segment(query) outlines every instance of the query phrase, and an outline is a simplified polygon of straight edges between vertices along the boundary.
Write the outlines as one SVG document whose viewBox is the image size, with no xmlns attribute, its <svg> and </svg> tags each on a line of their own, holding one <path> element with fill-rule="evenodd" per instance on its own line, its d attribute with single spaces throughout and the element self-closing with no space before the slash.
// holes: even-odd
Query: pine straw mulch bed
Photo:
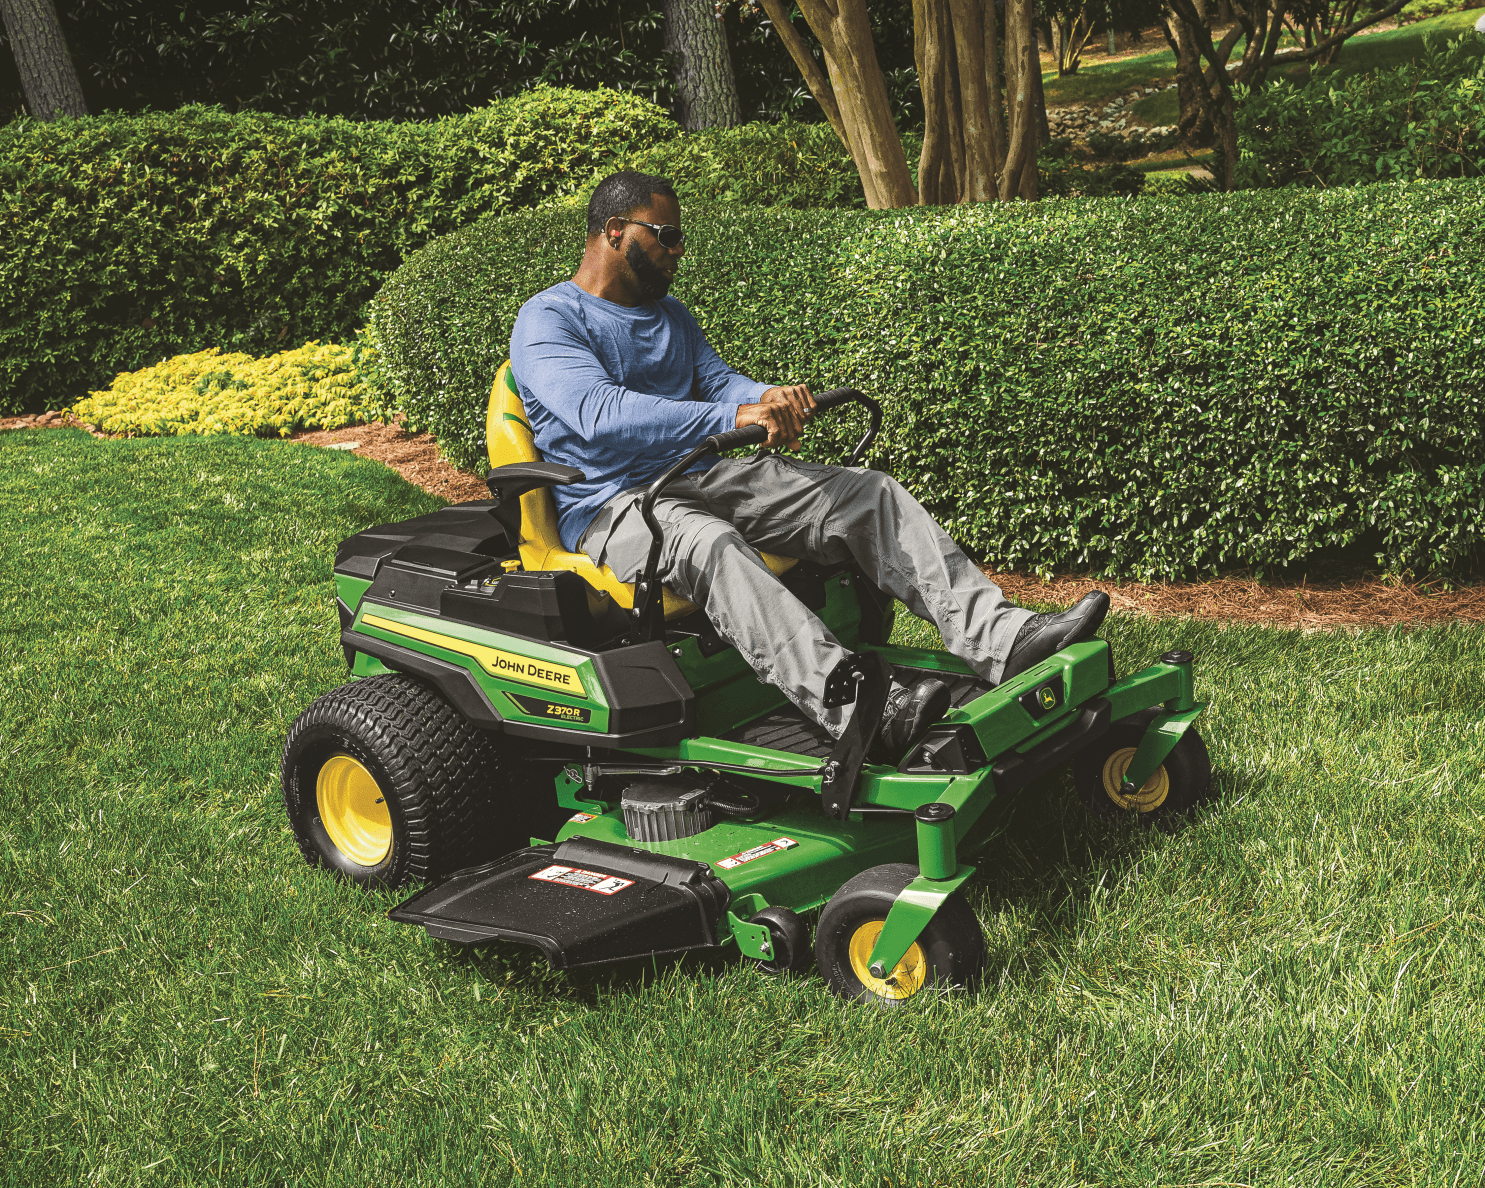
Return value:
<svg viewBox="0 0 1485 1188">
<path fill-rule="evenodd" d="M 1115 611 L 1156 616 L 1177 616 L 1313 630 L 1423 625 L 1455 621 L 1485 623 L 1485 582 L 1447 590 L 1426 584 L 1389 581 L 1369 572 L 1318 570 L 1299 579 L 1268 583 L 1244 576 L 1219 577 L 1206 582 L 1151 584 L 1098 580 L 1072 575 L 1056 575 L 1049 583 L 1027 574 L 988 572 L 1013 601 L 1069 605 L 1091 589 L 1107 591 Z M 489 497 L 486 486 L 478 477 L 458 470 L 439 457 L 436 441 L 430 434 L 410 434 L 397 425 L 376 423 L 335 430 L 301 431 L 291 439 L 308 445 L 346 449 L 389 466 L 410 482 L 452 503 Z M 79 423 L 55 411 L 35 416 L 0 418 L 0 429 L 60 427 Z"/>
</svg>

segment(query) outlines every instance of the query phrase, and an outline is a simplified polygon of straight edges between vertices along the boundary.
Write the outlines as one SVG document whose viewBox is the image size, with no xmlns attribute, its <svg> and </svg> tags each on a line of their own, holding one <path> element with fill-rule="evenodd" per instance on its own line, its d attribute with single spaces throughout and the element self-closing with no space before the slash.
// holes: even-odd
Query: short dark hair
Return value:
<svg viewBox="0 0 1485 1188">
<path fill-rule="evenodd" d="M 649 205 L 654 195 L 661 195 L 673 198 L 677 196 L 672 184 L 667 178 L 624 169 L 602 180 L 594 190 L 587 207 L 587 233 L 589 238 L 601 234 L 608 220 L 615 216 L 625 216 L 637 209 Z"/>
</svg>

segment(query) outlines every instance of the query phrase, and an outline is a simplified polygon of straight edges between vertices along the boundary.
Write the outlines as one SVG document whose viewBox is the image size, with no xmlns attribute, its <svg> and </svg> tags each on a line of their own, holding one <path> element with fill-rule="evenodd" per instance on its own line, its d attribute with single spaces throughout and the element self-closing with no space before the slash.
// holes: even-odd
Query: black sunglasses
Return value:
<svg viewBox="0 0 1485 1188">
<path fill-rule="evenodd" d="M 651 229 L 660 245 L 668 250 L 675 250 L 682 247 L 686 238 L 685 234 L 680 228 L 669 225 L 659 225 L 639 220 L 632 219 L 621 216 L 611 216 L 623 222 L 634 223 Z"/>
</svg>

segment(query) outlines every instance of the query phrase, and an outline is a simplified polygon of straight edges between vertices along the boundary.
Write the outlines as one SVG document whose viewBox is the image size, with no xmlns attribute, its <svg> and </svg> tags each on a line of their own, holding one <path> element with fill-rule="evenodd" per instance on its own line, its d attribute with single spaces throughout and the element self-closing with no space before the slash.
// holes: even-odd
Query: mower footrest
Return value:
<svg viewBox="0 0 1485 1188">
<path fill-rule="evenodd" d="M 1016 792 L 1036 778 L 1066 763 L 1079 751 L 1107 732 L 1111 724 L 1111 704 L 1105 697 L 1087 702 L 1076 719 L 1046 741 L 1022 754 L 1014 754 L 996 764 L 991 772 L 997 794 L 1007 795 Z"/>
<path fill-rule="evenodd" d="M 422 925 L 432 936 L 467 945 L 498 939 L 533 945 L 542 951 L 553 968 L 561 969 L 717 946 L 719 921 L 725 917 L 730 892 L 705 864 L 609 843 L 577 838 L 558 844 L 517 850 L 490 864 L 459 871 L 408 899 L 388 914 L 393 921 Z"/>
</svg>

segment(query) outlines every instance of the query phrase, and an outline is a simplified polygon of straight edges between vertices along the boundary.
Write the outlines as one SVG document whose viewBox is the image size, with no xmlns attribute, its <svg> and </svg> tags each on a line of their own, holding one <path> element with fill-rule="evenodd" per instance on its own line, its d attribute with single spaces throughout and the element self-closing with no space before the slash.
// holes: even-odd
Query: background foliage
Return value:
<svg viewBox="0 0 1485 1188">
<path fill-rule="evenodd" d="M 942 208 L 892 212 L 767 210 L 729 205 L 689 212 L 690 247 L 676 287 L 728 362 L 764 380 L 856 385 L 887 400 L 889 424 L 872 461 L 904 481 L 974 555 L 1005 568 L 1087 569 L 1148 579 L 1184 577 L 1230 566 L 1278 567 L 1341 549 L 1363 550 L 1394 572 L 1450 572 L 1480 553 L 1485 475 L 1485 239 L 1458 233 L 1485 218 L 1485 183 L 1467 180 L 1310 193 L 1264 192 L 1209 197 L 1047 201 L 1034 206 Z M 572 274 L 583 238 L 579 211 L 548 210 L 482 220 L 416 253 L 371 302 L 371 321 L 393 398 L 463 466 L 482 463 L 483 406 L 519 306 L 533 293 Z M 810 453 L 833 457 L 849 435 L 847 417 L 817 426 Z"/>
<path fill-rule="evenodd" d="M 117 115 L 43 123 L 25 119 L 0 128 L 0 413 L 65 404 L 114 376 L 172 355 L 212 347 L 260 354 L 312 338 L 345 340 L 360 326 L 362 305 L 406 256 L 428 240 L 487 214 L 528 205 L 578 187 L 600 163 L 676 134 L 661 109 L 632 93 L 539 88 L 461 116 L 429 122 L 355 122 L 340 118 L 294 119 L 200 107 L 134 117 Z"/>
<path fill-rule="evenodd" d="M 1283 79 L 1244 94 L 1237 113 L 1242 154 L 1236 176 L 1241 187 L 1268 187 L 1294 184 L 1332 186 L 1400 179 L 1480 176 L 1485 170 L 1485 37 L 1470 32 L 1447 43 L 1441 38 L 1426 38 L 1423 56 L 1404 65 L 1331 79 L 1318 78 L 1302 86 Z"/>
<path fill-rule="evenodd" d="M 321 114 L 361 119 L 420 119 L 460 113 L 538 85 L 633 90 L 669 109 L 675 90 L 664 53 L 661 7 L 652 0 L 354 0 L 201 0 L 190 5 L 159 0 L 56 0 L 91 111 L 168 109 L 196 102 L 294 116 Z M 721 8 L 745 118 L 822 120 L 821 113 L 766 18 L 729 0 Z M 905 125 L 921 121 L 907 0 L 872 3 L 877 52 L 893 101 Z M 0 119 L 21 109 L 20 87 L 11 56 L 0 29 Z M 795 26 L 811 42 L 802 17 Z"/>
</svg>

